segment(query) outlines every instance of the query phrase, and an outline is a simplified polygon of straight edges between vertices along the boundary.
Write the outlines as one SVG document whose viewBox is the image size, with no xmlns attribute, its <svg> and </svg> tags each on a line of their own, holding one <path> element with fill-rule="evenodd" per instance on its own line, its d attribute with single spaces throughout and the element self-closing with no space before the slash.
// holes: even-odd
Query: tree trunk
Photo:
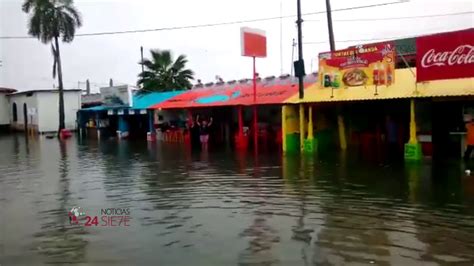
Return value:
<svg viewBox="0 0 474 266">
<path fill-rule="evenodd" d="M 60 51 L 58 37 L 55 37 L 56 55 L 58 81 L 59 91 L 59 120 L 58 137 L 61 131 L 61 130 L 65 128 L 65 121 L 64 100 L 64 92 L 62 76 L 62 69 L 61 64 Z"/>
</svg>

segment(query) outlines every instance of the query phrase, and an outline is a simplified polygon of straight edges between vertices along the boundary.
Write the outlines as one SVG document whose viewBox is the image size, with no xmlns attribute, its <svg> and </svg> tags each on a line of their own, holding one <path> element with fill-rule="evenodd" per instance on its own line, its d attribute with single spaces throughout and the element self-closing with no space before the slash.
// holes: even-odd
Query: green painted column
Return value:
<svg viewBox="0 0 474 266">
<path fill-rule="evenodd" d="M 285 105 L 282 109 L 282 120 L 283 118 L 282 125 L 283 151 L 289 153 L 297 153 L 300 149 L 299 132 L 299 127 L 298 114 L 296 110 L 296 105 Z"/>
</svg>

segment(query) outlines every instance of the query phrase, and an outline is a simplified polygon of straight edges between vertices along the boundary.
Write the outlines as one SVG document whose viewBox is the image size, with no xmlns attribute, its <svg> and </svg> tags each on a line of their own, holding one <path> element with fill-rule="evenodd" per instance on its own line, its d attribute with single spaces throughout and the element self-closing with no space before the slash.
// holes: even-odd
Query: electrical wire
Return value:
<svg viewBox="0 0 474 266">
<path fill-rule="evenodd" d="M 244 20 L 226 22 L 216 23 L 201 24 L 182 26 L 167 27 L 150 29 L 130 30 L 118 31 L 104 32 L 88 33 L 76 34 L 75 37 L 95 36 L 112 35 L 123 34 L 140 33 L 162 31 L 178 30 L 187 29 L 200 28 L 221 26 L 254 22 L 268 21 L 273 20 L 279 20 L 283 18 L 294 18 L 296 15 L 288 15 L 284 16 L 279 16 L 263 18 Z M 355 10 L 369 8 L 399 4 L 409 2 L 409 0 L 401 0 L 399 1 L 389 2 L 369 5 L 352 7 L 336 9 L 333 9 L 332 12 L 339 12 Z M 0 39 L 36 39 L 36 37 L 28 36 L 0 36 Z M 306 16 L 324 14 L 327 12 L 325 11 L 319 11 L 317 12 L 313 12 L 302 14 Z"/>
<path fill-rule="evenodd" d="M 414 19 L 429 18 L 438 17 L 453 16 L 462 15 L 473 14 L 474 12 L 473 11 L 469 11 L 467 12 L 459 12 L 455 13 L 437 14 L 428 15 L 412 16 L 398 17 L 380 18 L 370 18 L 350 19 L 342 19 L 332 20 L 335 22 L 352 22 L 379 21 L 399 20 L 410 19 Z M 305 20 L 305 22 L 321 22 L 324 20 Z"/>
<path fill-rule="evenodd" d="M 393 36 L 381 38 L 358 39 L 346 40 L 336 40 L 337 43 L 359 42 L 376 41 L 393 40 L 398 39 L 402 39 L 419 37 L 421 35 L 406 35 L 404 36 Z M 302 44 L 309 45 L 326 44 L 330 42 L 327 40 L 325 41 L 305 42 Z M 428 35 L 441 33 L 443 32 L 435 31 L 437 32 L 429 33 L 423 33 L 422 35 Z M 460 29 L 458 30 L 462 30 L 464 29 Z"/>
</svg>

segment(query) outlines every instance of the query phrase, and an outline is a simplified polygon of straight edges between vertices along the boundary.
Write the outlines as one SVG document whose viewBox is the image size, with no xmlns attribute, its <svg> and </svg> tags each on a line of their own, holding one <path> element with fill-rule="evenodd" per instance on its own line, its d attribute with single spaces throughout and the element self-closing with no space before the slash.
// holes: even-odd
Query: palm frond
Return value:
<svg viewBox="0 0 474 266">
<path fill-rule="evenodd" d="M 139 62 L 139 64 L 143 64 L 145 71 L 138 74 L 137 85 L 142 87 L 142 91 L 139 93 L 146 93 L 152 91 L 169 91 L 177 89 L 188 89 L 192 87 L 191 81 L 194 77 L 194 73 L 191 69 L 186 69 L 187 60 L 186 56 L 181 55 L 175 60 L 173 60 L 172 52 L 168 50 L 160 50 L 154 49 L 150 51 L 151 59 L 144 59 L 143 62 Z"/>
<path fill-rule="evenodd" d="M 25 0 L 22 6 L 22 10 L 27 13 L 30 13 L 30 18 L 28 26 L 28 30 L 29 34 L 37 38 L 44 43 L 48 43 L 55 37 L 60 37 L 65 42 L 71 42 L 74 38 L 76 31 L 76 29 L 82 26 L 82 21 L 80 13 L 74 6 L 72 0 Z"/>
</svg>

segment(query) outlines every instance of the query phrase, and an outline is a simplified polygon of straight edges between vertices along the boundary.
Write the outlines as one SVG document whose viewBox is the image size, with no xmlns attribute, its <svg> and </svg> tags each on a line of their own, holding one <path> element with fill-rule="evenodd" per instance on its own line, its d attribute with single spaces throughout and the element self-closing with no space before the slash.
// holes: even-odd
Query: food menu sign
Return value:
<svg viewBox="0 0 474 266">
<path fill-rule="evenodd" d="M 383 85 L 388 86 L 392 85 L 394 81 L 395 60 L 396 56 L 394 41 L 374 44 L 357 46 L 342 50 L 332 52 L 328 52 L 319 54 L 319 78 L 321 87 L 331 87 L 335 88 L 374 85 L 379 86 Z"/>
</svg>

